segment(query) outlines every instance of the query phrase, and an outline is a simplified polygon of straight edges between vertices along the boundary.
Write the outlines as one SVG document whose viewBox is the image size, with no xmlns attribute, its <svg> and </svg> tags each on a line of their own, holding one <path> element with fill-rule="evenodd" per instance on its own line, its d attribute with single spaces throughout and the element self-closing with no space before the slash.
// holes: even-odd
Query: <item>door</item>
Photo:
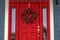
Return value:
<svg viewBox="0 0 60 40">
<path fill-rule="evenodd" d="M 9 32 L 8 32 L 9 34 L 8 34 L 8 40 L 50 40 L 50 17 L 49 16 L 50 14 L 49 14 L 49 5 L 48 5 L 49 3 L 48 2 L 42 2 L 40 3 L 40 2 L 10 2 L 10 4 L 9 4 L 9 25 L 8 26 L 9 26 Z M 46 25 L 46 29 L 45 28 L 44 25 Z M 46 22 L 44 23 L 44 19 Z M 13 36 L 11 36 L 12 34 L 13 33 Z M 14 32 L 12 32 L 14 30 Z M 44 15 L 46 15 L 44 16 Z M 46 17 L 44 18 L 44 17 Z M 45 30 L 47 30 L 45 31 Z M 13 10 L 14 10 L 14 11 Z M 45 11 L 44 10 L 45 10 Z M 46 20 L 45 19 L 46 19 Z M 14 21 L 14 22 L 13 22 Z"/>
<path fill-rule="evenodd" d="M 19 24 L 18 22 L 19 26 L 18 25 L 19 28 L 19 40 L 38 40 L 38 26 L 40 25 L 39 21 L 39 17 L 40 13 L 39 15 L 40 11 L 40 3 L 19 3 L 19 10 L 18 8 L 19 12 L 18 14 L 19 14 L 18 18 L 19 20 Z M 30 11 L 28 9 L 32 10 L 31 11 L 31 13 L 27 11 Z M 24 15 L 25 11 L 27 13 L 28 14 Z M 35 14 L 32 13 L 33 11 L 34 13 Z M 29 18 L 32 17 L 31 19 Z M 32 18 L 32 22 L 31 20 Z M 24 13 L 23 14 L 23 12 L 24 12 Z M 29 15 L 29 13 L 30 13 L 30 14 Z M 33 17 L 34 16 L 36 17 Z M 25 18 L 26 17 L 28 18 Z M 23 19 L 24 18 L 26 19 Z M 35 19 L 34 20 L 34 18 L 35 18 Z M 29 19 L 29 20 L 28 21 L 28 19 Z M 29 23 L 29 21 L 30 21 L 30 22 Z"/>
</svg>

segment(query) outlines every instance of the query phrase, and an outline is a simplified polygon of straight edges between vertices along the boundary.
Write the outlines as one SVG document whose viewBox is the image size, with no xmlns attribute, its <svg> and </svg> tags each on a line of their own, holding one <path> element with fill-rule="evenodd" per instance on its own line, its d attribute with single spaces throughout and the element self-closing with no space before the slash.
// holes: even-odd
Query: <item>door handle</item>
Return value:
<svg viewBox="0 0 60 40">
<path fill-rule="evenodd" d="M 40 26 L 38 24 L 38 33 L 40 33 Z"/>
<path fill-rule="evenodd" d="M 38 37 L 40 37 L 40 26 L 38 24 Z"/>
</svg>

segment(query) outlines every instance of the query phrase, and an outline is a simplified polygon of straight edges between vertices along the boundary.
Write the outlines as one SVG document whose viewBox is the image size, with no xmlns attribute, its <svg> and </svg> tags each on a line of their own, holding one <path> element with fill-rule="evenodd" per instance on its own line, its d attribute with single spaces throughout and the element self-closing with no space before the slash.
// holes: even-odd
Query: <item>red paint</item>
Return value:
<svg viewBox="0 0 60 40">
<path fill-rule="evenodd" d="M 28 3 L 26 2 L 9 2 L 9 12 L 8 16 L 9 14 L 8 19 L 8 40 L 11 40 L 11 29 L 12 17 L 11 19 L 12 13 L 12 7 L 15 7 L 16 9 L 16 28 L 15 39 L 18 40 L 39 40 L 37 39 L 43 40 L 43 12 L 42 14 L 43 10 L 42 10 L 44 6 L 47 8 L 47 40 L 50 40 L 50 7 L 49 3 L 51 2 L 47 1 L 49 2 L 30 2 L 30 8 L 31 8 L 36 12 L 37 16 L 36 20 L 31 24 L 26 24 L 24 20 L 22 19 L 21 15 L 24 9 L 28 7 Z M 38 25 L 40 25 L 40 37 L 38 39 Z"/>
<path fill-rule="evenodd" d="M 18 16 L 19 20 L 19 40 L 38 40 L 38 33 L 37 29 L 39 24 L 39 3 L 30 3 L 30 7 L 36 12 L 37 16 L 36 20 L 31 24 L 26 24 L 24 20 L 23 21 L 21 15 L 23 11 L 27 6 L 28 8 L 28 3 L 19 3 L 19 18 Z"/>
</svg>

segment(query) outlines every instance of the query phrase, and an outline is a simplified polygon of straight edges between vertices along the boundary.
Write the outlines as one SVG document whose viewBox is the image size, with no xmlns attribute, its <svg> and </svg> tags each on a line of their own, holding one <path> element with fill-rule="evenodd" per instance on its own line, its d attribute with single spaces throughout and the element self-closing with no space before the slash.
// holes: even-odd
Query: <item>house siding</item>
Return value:
<svg viewBox="0 0 60 40">
<path fill-rule="evenodd" d="M 54 40 L 60 40 L 60 0 L 59 1 L 59 5 L 57 7 L 55 3 L 56 0 L 53 0 L 53 2 L 54 6 L 53 4 L 54 12 Z M 4 40 L 4 25 L 5 13 L 5 0 L 0 0 L 0 40 Z"/>
<path fill-rule="evenodd" d="M 57 7 L 56 2 L 56 0 L 53 0 L 53 2 L 54 6 L 53 4 L 54 12 L 54 40 L 60 40 L 60 0 L 59 1 L 59 5 Z"/>
<path fill-rule="evenodd" d="M 5 10 L 5 0 L 0 0 L 0 40 L 4 40 L 4 20 L 5 14 L 4 16 Z"/>
</svg>

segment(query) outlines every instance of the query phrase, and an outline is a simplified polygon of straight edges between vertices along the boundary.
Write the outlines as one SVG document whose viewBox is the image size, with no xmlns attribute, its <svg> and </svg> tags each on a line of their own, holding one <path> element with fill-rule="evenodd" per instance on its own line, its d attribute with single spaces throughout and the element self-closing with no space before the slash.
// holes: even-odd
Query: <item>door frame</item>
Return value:
<svg viewBox="0 0 60 40">
<path fill-rule="evenodd" d="M 9 1 L 7 0 L 5 0 L 5 33 L 4 40 L 8 40 L 8 23 L 9 25 L 8 20 L 8 16 L 9 10 L 8 12 L 9 7 L 9 5 L 8 7 Z M 54 31 L 53 28 L 54 30 L 54 26 L 53 22 L 54 24 L 53 17 L 53 0 L 50 0 L 50 31 L 51 37 L 50 35 L 51 40 L 54 40 Z M 51 4 L 51 2 L 52 2 L 52 3 Z M 7 35 L 6 36 L 6 34 L 7 34 Z"/>
<path fill-rule="evenodd" d="M 49 5 L 49 1 L 48 2 L 36 2 L 36 3 L 40 3 L 39 7 L 40 6 L 40 9 L 39 10 L 40 10 L 40 40 L 43 40 L 43 10 L 42 9 L 43 9 L 43 7 L 46 7 L 47 8 L 47 40 L 50 40 L 50 5 Z M 16 29 L 15 31 L 17 32 L 15 34 L 16 37 L 15 38 L 16 38 L 16 40 L 18 40 L 20 38 L 18 37 L 19 34 L 18 30 L 19 28 L 18 28 L 18 14 L 19 13 L 18 10 L 19 10 L 18 6 L 20 2 L 11 2 L 9 1 L 9 13 L 8 13 L 8 40 L 11 40 L 11 35 L 13 34 L 11 33 L 11 28 L 12 26 L 11 25 L 12 25 L 11 23 L 12 23 L 12 7 L 15 7 L 16 8 L 16 23 L 15 24 L 16 24 L 15 30 Z M 30 2 L 30 3 L 35 3 L 35 2 Z M 27 3 L 27 2 L 23 2 L 23 3 Z M 22 2 L 21 2 L 22 3 Z M 41 38 L 42 37 L 42 38 Z"/>
</svg>

